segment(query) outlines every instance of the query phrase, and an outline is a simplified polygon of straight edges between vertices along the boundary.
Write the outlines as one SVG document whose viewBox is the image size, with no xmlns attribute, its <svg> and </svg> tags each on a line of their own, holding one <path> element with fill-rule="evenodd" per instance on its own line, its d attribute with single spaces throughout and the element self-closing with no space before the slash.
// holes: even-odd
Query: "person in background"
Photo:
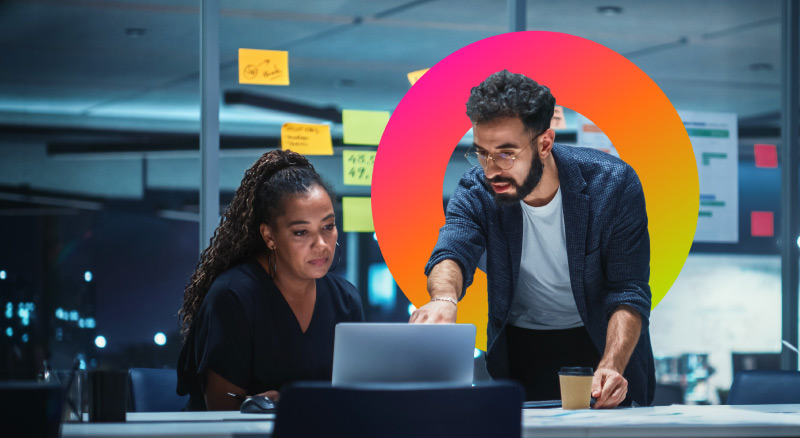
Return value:
<svg viewBox="0 0 800 438">
<path fill-rule="evenodd" d="M 332 191 L 304 156 L 290 151 L 274 150 L 263 155 L 246 173 L 207 248 L 201 253 L 200 260 L 184 292 L 184 300 L 180 313 L 183 342 L 177 368 L 178 378 L 177 393 L 190 395 L 186 410 L 238 410 L 241 402 L 227 393 L 241 396 L 262 395 L 278 400 L 281 385 L 298 380 L 330 380 L 332 375 L 334 329 L 337 322 L 363 322 L 364 315 L 358 291 L 347 281 L 329 273 L 338 245 Z"/>
<path fill-rule="evenodd" d="M 459 300 L 470 283 L 480 258 L 486 250 L 489 307 L 487 369 L 493 378 L 512 378 L 523 383 L 528 400 L 560 399 L 558 374 L 560 367 L 594 367 L 592 396 L 597 397 L 596 408 L 611 408 L 621 404 L 650 405 L 655 391 L 655 367 L 648 329 L 651 295 L 649 284 L 650 253 L 644 192 L 633 168 L 616 157 L 592 149 L 554 144 L 555 132 L 550 127 L 556 101 L 548 88 L 525 76 L 504 71 L 494 73 L 471 91 L 466 112 L 473 125 L 474 144 L 466 156 L 475 166 L 464 174 L 449 202 L 444 226 L 425 270 L 431 301 L 411 314 L 411 323 L 455 322 Z"/>
</svg>

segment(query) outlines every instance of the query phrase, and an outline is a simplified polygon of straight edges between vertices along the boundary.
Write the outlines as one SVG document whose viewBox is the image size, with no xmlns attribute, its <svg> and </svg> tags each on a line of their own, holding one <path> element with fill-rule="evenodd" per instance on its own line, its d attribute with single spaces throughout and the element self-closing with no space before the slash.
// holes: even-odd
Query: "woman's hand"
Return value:
<svg viewBox="0 0 800 438">
<path fill-rule="evenodd" d="M 239 410 L 242 402 L 235 398 L 228 395 L 230 393 L 241 395 L 247 394 L 245 390 L 231 383 L 213 370 L 207 371 L 207 377 L 204 394 L 207 410 L 212 411 Z"/>
<path fill-rule="evenodd" d="M 279 401 L 280 397 L 280 395 L 279 391 L 274 390 L 270 390 L 256 395 L 260 396 L 264 396 L 267 397 L 273 401 L 275 402 Z"/>
<path fill-rule="evenodd" d="M 208 411 L 233 410 L 239 410 L 242 402 L 227 394 L 230 393 L 244 395 L 247 391 L 231 383 L 221 376 L 212 370 L 208 370 L 206 385 L 204 397 Z M 278 401 L 280 397 L 279 391 L 271 390 L 256 395 L 268 397 L 273 401 Z"/>
</svg>

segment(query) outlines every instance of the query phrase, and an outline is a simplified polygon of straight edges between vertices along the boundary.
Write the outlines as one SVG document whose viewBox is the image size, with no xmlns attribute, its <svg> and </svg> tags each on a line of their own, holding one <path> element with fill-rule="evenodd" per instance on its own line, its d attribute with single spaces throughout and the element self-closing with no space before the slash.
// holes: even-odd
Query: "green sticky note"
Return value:
<svg viewBox="0 0 800 438">
<path fill-rule="evenodd" d="M 343 150 L 343 179 L 345 185 L 358 185 L 367 186 L 371 185 L 372 174 L 376 155 L 376 151 L 367 151 Z"/>
<path fill-rule="evenodd" d="M 374 226 L 373 222 L 370 197 L 342 197 L 343 211 L 343 231 L 348 232 L 374 232 Z"/>
<path fill-rule="evenodd" d="M 378 145 L 384 130 L 389 120 L 390 116 L 390 112 L 380 111 L 342 110 L 343 136 L 343 141 L 345 144 L 366 145 Z"/>
</svg>

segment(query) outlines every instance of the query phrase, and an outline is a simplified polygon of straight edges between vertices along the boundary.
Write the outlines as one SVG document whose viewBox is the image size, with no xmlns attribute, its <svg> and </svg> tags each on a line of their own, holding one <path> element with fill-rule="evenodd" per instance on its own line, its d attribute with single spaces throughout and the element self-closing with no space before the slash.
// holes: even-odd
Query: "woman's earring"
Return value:
<svg viewBox="0 0 800 438">
<path fill-rule="evenodd" d="M 273 280 L 277 277 L 276 260 L 276 250 L 275 252 L 276 247 L 274 246 L 270 248 L 270 253 L 268 256 L 268 260 L 270 268 L 270 273 Z"/>
<path fill-rule="evenodd" d="M 340 246 L 337 240 L 336 245 L 335 253 L 337 248 L 338 249 L 339 249 L 338 253 L 339 253 L 337 258 L 335 264 L 331 266 L 328 271 L 329 272 L 335 271 L 340 263 L 341 255 L 342 250 L 339 248 Z"/>
</svg>

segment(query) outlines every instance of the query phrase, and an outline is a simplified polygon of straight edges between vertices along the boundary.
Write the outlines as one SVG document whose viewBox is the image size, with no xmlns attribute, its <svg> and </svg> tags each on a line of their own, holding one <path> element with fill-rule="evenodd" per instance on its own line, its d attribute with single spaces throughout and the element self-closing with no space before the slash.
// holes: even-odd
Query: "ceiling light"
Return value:
<svg viewBox="0 0 800 438">
<path fill-rule="evenodd" d="M 335 81 L 335 87 L 338 88 L 350 88 L 354 86 L 356 82 L 352 79 L 340 79 Z"/>
<path fill-rule="evenodd" d="M 124 34 L 129 37 L 136 38 L 142 37 L 145 36 L 146 32 L 146 28 L 127 28 L 124 30 Z"/>
<path fill-rule="evenodd" d="M 757 71 L 755 72 L 764 71 L 772 71 L 774 68 L 772 64 L 770 63 L 752 63 L 749 67 L 751 71 Z"/>
<path fill-rule="evenodd" d="M 597 7 L 597 12 L 603 15 L 608 16 L 616 16 L 621 14 L 623 10 L 622 7 L 616 6 L 601 6 Z"/>
</svg>

